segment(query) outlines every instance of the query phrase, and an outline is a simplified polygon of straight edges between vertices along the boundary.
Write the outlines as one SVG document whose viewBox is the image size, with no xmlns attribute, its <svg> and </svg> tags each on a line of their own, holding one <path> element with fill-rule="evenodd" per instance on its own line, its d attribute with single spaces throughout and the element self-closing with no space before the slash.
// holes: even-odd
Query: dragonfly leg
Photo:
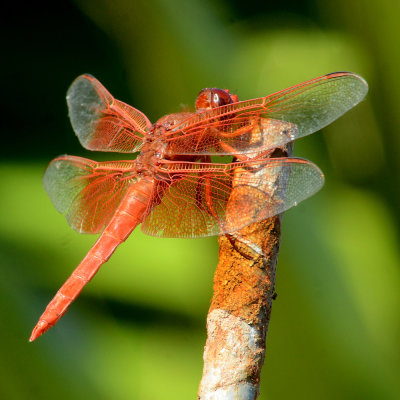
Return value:
<svg viewBox="0 0 400 400">
<path fill-rule="evenodd" d="M 219 142 L 220 147 L 228 153 L 236 158 L 237 160 L 242 161 L 246 161 L 250 160 L 250 158 L 243 154 L 237 154 L 237 153 L 236 149 L 227 143 L 226 142 L 220 141 L 220 144 Z"/>
<path fill-rule="evenodd" d="M 198 181 L 196 185 L 196 191 L 195 196 L 196 204 L 198 208 L 203 209 L 205 208 L 202 201 L 202 186 L 206 184 L 205 180 L 205 176 L 204 172 L 199 172 L 199 177 Z M 211 161 L 211 157 L 209 156 L 200 156 L 199 161 L 206 163 L 210 163 Z"/>
<path fill-rule="evenodd" d="M 206 202 L 208 210 L 212 216 L 213 216 L 220 226 L 221 232 L 225 231 L 224 226 L 224 225 L 221 219 L 216 212 L 214 208 L 213 203 L 211 191 L 211 186 L 209 178 L 206 175 L 205 179 L 206 197 Z M 233 239 L 236 239 L 234 235 L 233 234 L 225 233 L 225 235 L 231 244 L 234 249 L 244 257 L 247 259 L 251 260 L 253 258 L 252 257 L 244 253 L 243 252 L 236 244 L 235 240 Z"/>
<path fill-rule="evenodd" d="M 255 118 L 251 120 L 250 124 L 243 126 L 242 127 L 237 129 L 232 132 L 225 132 L 227 133 L 221 132 L 219 134 L 220 136 L 228 138 L 231 138 L 243 135 L 244 134 L 251 133 L 256 126 L 258 121 L 257 120 L 256 118 Z"/>
</svg>

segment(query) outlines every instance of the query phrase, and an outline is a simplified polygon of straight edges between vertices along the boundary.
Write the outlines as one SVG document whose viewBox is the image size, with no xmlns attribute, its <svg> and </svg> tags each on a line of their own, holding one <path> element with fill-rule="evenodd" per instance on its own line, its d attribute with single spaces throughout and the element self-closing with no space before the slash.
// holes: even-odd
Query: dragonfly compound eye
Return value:
<svg viewBox="0 0 400 400">
<path fill-rule="evenodd" d="M 206 88 L 201 91 L 198 96 L 196 102 L 196 109 L 199 110 L 211 109 L 219 107 L 227 104 L 234 103 L 228 91 L 216 88 Z"/>
</svg>

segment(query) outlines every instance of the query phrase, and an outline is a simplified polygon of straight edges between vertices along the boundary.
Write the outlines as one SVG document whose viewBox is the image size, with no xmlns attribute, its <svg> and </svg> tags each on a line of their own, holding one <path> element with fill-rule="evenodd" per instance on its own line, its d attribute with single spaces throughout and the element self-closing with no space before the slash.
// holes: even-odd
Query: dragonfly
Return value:
<svg viewBox="0 0 400 400">
<path fill-rule="evenodd" d="M 335 72 L 301 83 L 265 97 L 242 101 L 228 90 L 213 88 L 202 89 L 197 98 L 194 111 L 166 115 L 153 124 L 143 113 L 127 104 L 114 98 L 96 78 L 88 74 L 78 76 L 67 91 L 67 102 L 72 126 L 82 146 L 88 150 L 131 154 L 138 153 L 137 157 L 121 161 L 97 162 L 85 158 L 67 155 L 56 157 L 49 165 L 43 177 L 44 187 L 56 209 L 65 216 L 69 225 L 77 232 L 100 234 L 94 245 L 58 291 L 41 316 L 30 337 L 32 342 L 57 323 L 90 280 L 140 223 L 143 233 L 163 237 L 194 238 L 216 235 L 229 235 L 252 223 L 282 213 L 318 191 L 324 183 L 324 176 L 316 165 L 305 159 L 293 157 L 271 157 L 274 150 L 282 148 L 297 139 L 317 131 L 329 124 L 360 102 L 367 93 L 368 85 L 361 76 L 348 72 Z M 226 157 L 215 160 L 216 156 L 231 156 L 230 162 L 225 162 Z"/>
</svg>

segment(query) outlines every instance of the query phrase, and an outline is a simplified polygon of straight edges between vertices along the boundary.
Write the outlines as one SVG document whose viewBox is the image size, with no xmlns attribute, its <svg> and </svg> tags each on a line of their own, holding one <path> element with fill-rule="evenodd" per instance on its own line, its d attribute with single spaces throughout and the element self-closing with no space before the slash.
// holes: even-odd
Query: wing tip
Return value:
<svg viewBox="0 0 400 400">
<path fill-rule="evenodd" d="M 328 78 L 343 77 L 351 77 L 358 80 L 365 89 L 364 92 L 364 98 L 368 90 L 369 86 L 365 78 L 358 74 L 354 72 L 348 71 L 338 71 L 330 73 L 324 75 Z"/>
</svg>

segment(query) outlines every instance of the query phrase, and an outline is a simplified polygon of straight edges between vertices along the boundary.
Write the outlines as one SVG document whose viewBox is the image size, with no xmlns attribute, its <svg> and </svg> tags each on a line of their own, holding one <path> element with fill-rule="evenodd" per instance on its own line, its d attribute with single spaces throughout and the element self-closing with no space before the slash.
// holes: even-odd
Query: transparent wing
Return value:
<svg viewBox="0 0 400 400">
<path fill-rule="evenodd" d="M 152 125 L 145 115 L 136 109 L 114 98 L 97 79 L 89 75 L 82 75 L 77 78 L 70 87 L 67 93 L 67 100 L 71 124 L 83 147 L 91 150 L 120 152 L 122 153 L 139 151 L 141 147 L 143 135 Z"/>
<path fill-rule="evenodd" d="M 368 90 L 368 85 L 363 78 L 355 74 L 347 72 L 338 72 L 316 78 L 265 97 L 230 104 L 195 114 L 179 124 L 165 136 L 170 154 L 231 154 L 233 149 L 238 153 L 257 153 L 281 146 L 291 141 L 319 130 L 335 120 L 357 104 L 364 98 Z"/>
<path fill-rule="evenodd" d="M 128 188 L 136 178 L 133 169 L 134 161 L 103 162 L 97 162 L 83 158 L 71 156 L 60 156 L 50 163 L 43 177 L 44 187 L 55 207 L 60 213 L 64 213 L 69 224 L 73 229 L 81 233 L 100 233 L 110 220 Z"/>
<path fill-rule="evenodd" d="M 324 180 L 323 174 L 315 164 L 299 158 L 274 158 L 265 160 L 257 160 L 228 164 L 195 163 L 185 162 L 165 162 L 157 175 L 157 184 L 149 209 L 149 213 L 142 224 L 142 231 L 152 236 L 194 238 L 233 232 L 252 223 L 283 212 L 315 193 L 322 187 Z"/>
</svg>

